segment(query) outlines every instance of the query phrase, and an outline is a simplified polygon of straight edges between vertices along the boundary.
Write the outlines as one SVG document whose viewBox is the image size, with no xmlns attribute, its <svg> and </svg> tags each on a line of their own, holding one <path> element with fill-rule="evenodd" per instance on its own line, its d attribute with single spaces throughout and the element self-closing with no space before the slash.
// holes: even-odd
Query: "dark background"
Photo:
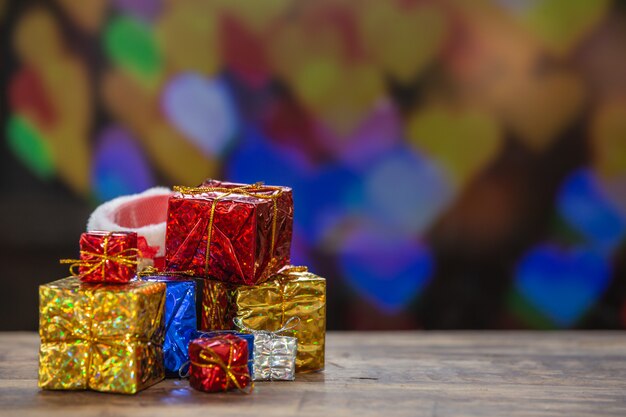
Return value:
<svg viewBox="0 0 626 417">
<path fill-rule="evenodd" d="M 328 328 L 333 329 L 396 329 L 623 328 L 626 323 L 626 81 L 626 14 L 624 2 L 591 1 L 317 1 L 227 2 L 198 0 L 185 2 L 105 1 L 100 2 L 0 1 L 0 262 L 3 272 L 0 330 L 37 328 L 37 286 L 68 274 L 57 259 L 75 256 L 90 211 L 105 200 L 158 185 L 196 185 L 206 177 L 294 186 L 296 223 L 293 259 L 329 280 Z M 14 127 L 28 125 L 31 135 Z"/>
</svg>

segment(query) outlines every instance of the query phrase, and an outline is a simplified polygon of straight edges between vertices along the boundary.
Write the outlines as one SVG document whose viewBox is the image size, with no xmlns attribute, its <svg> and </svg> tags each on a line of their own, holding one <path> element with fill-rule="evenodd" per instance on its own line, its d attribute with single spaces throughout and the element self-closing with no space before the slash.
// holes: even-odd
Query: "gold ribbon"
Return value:
<svg viewBox="0 0 626 417">
<path fill-rule="evenodd" d="M 290 279 L 292 274 L 300 273 L 304 272 L 308 272 L 308 267 L 304 266 L 298 266 L 288 265 L 280 269 L 277 274 L 281 277 L 279 280 L 279 285 L 281 300 L 281 326 L 285 326 L 285 309 L 286 311 L 285 292 L 286 286 Z"/>
<path fill-rule="evenodd" d="M 231 382 L 241 392 L 248 394 L 252 392 L 253 388 L 252 379 L 248 372 L 248 364 L 238 365 L 234 368 L 243 368 L 244 371 L 237 372 L 237 369 L 233 370 L 232 362 L 233 358 L 233 352 L 234 344 L 229 339 L 229 358 L 226 364 L 213 349 L 205 349 L 200 352 L 199 357 L 205 363 L 200 363 L 195 361 L 191 361 L 191 364 L 198 367 L 208 368 L 217 367 L 223 370 L 227 376 L 224 391 L 227 391 L 230 387 Z M 251 381 L 247 389 L 242 387 L 237 377 L 245 376 L 247 373 Z"/>
<path fill-rule="evenodd" d="M 194 276 L 194 271 L 190 270 L 180 271 L 163 271 L 156 268 L 152 266 L 148 266 L 137 273 L 137 277 L 156 276 L 164 275 L 167 276 Z"/>
<path fill-rule="evenodd" d="M 207 328 L 214 329 L 221 329 L 226 327 L 225 319 L 227 315 L 228 305 L 228 292 L 224 290 L 226 299 L 226 305 L 222 305 L 220 301 L 220 295 L 224 295 L 222 294 L 218 285 L 212 285 L 208 282 L 205 282 L 203 289 L 203 301 L 202 305 L 204 314 L 203 317 L 207 317 Z M 211 301 L 206 302 L 207 298 Z"/>
<path fill-rule="evenodd" d="M 270 252 L 270 256 L 274 259 L 274 253 L 276 234 L 278 205 L 277 200 L 284 192 L 282 187 L 272 186 L 267 186 L 260 182 L 254 184 L 231 188 L 223 187 L 196 187 L 174 186 L 174 191 L 189 195 L 194 195 L 206 193 L 222 193 L 213 199 L 210 211 L 209 222 L 207 230 L 207 242 L 205 256 L 205 271 L 208 275 L 208 269 L 210 257 L 210 251 L 214 222 L 214 217 L 217 205 L 220 200 L 232 194 L 238 194 L 263 199 L 271 200 L 273 204 L 273 213 Z M 266 193 L 271 192 L 271 194 Z"/>
<path fill-rule="evenodd" d="M 286 265 L 278 271 L 277 275 L 285 275 L 289 276 L 293 273 L 299 273 L 308 272 L 308 267 L 306 266 L 300 266 Z"/>
<path fill-rule="evenodd" d="M 91 388 L 90 383 L 92 371 L 91 369 L 95 347 L 99 344 L 104 344 L 109 346 L 122 345 L 125 343 L 139 342 L 153 345 L 157 347 L 163 346 L 161 344 L 155 343 L 148 337 L 139 337 L 135 336 L 131 337 L 97 336 L 93 336 L 91 327 L 90 325 L 89 334 L 82 336 L 73 336 L 66 338 L 60 338 L 42 339 L 42 343 L 61 343 L 86 342 L 88 346 L 87 355 L 87 359 L 85 377 L 85 388 Z"/>
<path fill-rule="evenodd" d="M 131 336 L 127 335 L 122 337 L 108 336 L 94 336 L 93 331 L 94 315 L 91 307 L 94 302 L 94 291 L 87 291 L 86 294 L 89 300 L 85 314 L 89 321 L 89 328 L 87 334 L 83 336 L 78 336 L 70 329 L 66 329 L 71 336 L 64 338 L 48 338 L 42 337 L 41 343 L 60 343 L 85 342 L 88 344 L 88 350 L 86 368 L 85 387 L 90 388 L 91 371 L 91 367 L 93 359 L 93 350 L 97 344 L 105 344 L 110 346 L 119 345 L 132 342 L 140 342 L 148 344 L 152 344 L 158 347 L 163 345 L 153 342 L 151 337 L 145 337 Z M 155 334 L 155 329 L 154 325 L 156 320 L 152 319 L 150 333 Z M 159 307 L 160 310 L 165 299 L 161 296 L 161 301 Z"/>
<path fill-rule="evenodd" d="M 124 266 L 130 267 L 138 264 L 136 257 L 138 252 L 138 248 L 131 248 L 120 251 L 114 255 L 110 255 L 108 252 L 108 247 L 111 234 L 110 232 L 104 236 L 103 248 L 103 254 L 81 250 L 80 253 L 81 257 L 90 255 L 91 259 L 61 259 L 60 264 L 70 264 L 69 271 L 71 275 L 79 277 L 90 274 L 100 268 L 102 268 L 102 278 L 105 279 L 105 267 L 107 261 L 112 261 Z M 81 274 L 80 271 L 80 267 L 89 267 L 88 270 Z"/>
</svg>

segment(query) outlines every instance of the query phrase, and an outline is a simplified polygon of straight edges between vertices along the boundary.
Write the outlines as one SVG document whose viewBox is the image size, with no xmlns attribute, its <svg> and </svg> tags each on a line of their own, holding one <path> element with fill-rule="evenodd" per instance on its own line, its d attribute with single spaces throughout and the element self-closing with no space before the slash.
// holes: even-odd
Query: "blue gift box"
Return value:
<svg viewBox="0 0 626 417">
<path fill-rule="evenodd" d="M 178 377 L 180 370 L 183 374 L 187 370 L 180 367 L 188 367 L 189 356 L 187 347 L 197 331 L 196 300 L 196 282 L 192 279 L 184 279 L 167 276 L 146 276 L 142 280 L 163 282 L 167 285 L 164 317 L 165 325 L 165 338 L 163 348 L 165 372 L 167 377 Z"/>
<path fill-rule="evenodd" d="M 215 331 L 196 331 L 193 336 L 192 341 L 194 339 L 203 337 L 208 338 L 216 336 L 222 334 L 232 334 L 239 337 L 243 339 L 247 342 L 248 348 L 248 367 L 251 378 L 254 374 L 253 370 L 254 356 L 254 335 L 249 333 L 243 333 L 232 330 L 217 330 Z"/>
</svg>

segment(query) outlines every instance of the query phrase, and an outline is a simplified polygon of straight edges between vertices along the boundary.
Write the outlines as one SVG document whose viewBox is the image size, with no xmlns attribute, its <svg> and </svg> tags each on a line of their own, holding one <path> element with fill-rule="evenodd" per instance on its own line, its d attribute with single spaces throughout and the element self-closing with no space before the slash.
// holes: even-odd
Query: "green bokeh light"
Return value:
<svg viewBox="0 0 626 417">
<path fill-rule="evenodd" d="M 110 22 L 106 29 L 104 37 L 105 48 L 110 58 L 121 67 L 144 81 L 149 81 L 153 80 L 160 74 L 162 67 L 162 60 L 161 53 L 154 38 L 151 28 L 145 24 L 129 17 L 118 17 Z"/>
<path fill-rule="evenodd" d="M 49 145 L 45 141 L 40 133 L 27 119 L 19 115 L 12 115 L 7 122 L 7 138 L 8 146 L 18 159 L 19 159 L 33 172 L 39 177 L 43 179 L 50 179 L 54 174 L 55 169 L 51 151 Z"/>
</svg>

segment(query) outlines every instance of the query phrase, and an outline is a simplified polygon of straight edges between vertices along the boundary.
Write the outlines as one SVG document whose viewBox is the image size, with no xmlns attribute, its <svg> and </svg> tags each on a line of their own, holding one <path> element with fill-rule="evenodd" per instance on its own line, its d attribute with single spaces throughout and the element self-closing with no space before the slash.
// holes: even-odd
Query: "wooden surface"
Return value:
<svg viewBox="0 0 626 417">
<path fill-rule="evenodd" d="M 479 332 L 332 333 L 328 335 L 327 368 L 324 372 L 298 376 L 296 382 L 257 383 L 253 394 L 248 396 L 237 393 L 204 394 L 190 389 L 186 380 L 167 380 L 134 396 L 113 395 L 82 391 L 68 392 L 39 391 L 37 387 L 37 362 L 38 336 L 33 333 L 0 333 L 0 415 L 151 416 L 203 416 L 290 416 L 299 415 L 332 417 L 350 416 L 588 416 L 597 415 L 626 416 L 626 333 L 588 332 L 581 333 Z"/>
</svg>

